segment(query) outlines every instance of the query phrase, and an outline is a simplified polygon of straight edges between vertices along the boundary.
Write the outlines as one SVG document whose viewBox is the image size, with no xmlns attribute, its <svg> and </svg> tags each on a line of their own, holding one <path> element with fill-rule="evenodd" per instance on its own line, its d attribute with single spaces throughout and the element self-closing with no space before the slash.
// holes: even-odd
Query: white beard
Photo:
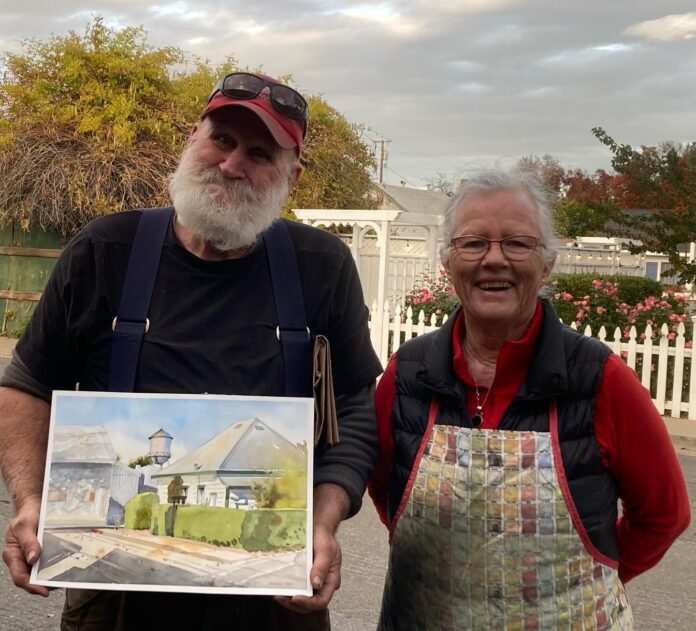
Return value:
<svg viewBox="0 0 696 631">
<path fill-rule="evenodd" d="M 253 245 L 261 234 L 277 218 L 290 190 L 290 177 L 284 177 L 276 184 L 265 190 L 258 190 L 248 183 L 227 178 L 214 168 L 200 170 L 190 151 L 187 147 L 183 152 L 177 169 L 169 178 L 169 193 L 176 211 L 177 221 L 220 251 L 234 250 Z"/>
</svg>

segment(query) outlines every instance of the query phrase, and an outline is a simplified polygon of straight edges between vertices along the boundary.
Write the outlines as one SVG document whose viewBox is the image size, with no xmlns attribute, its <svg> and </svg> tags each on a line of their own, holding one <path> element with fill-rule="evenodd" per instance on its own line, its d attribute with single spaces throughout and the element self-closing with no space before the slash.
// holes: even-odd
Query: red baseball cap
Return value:
<svg viewBox="0 0 696 631">
<path fill-rule="evenodd" d="M 201 120 L 211 112 L 223 107 L 235 106 L 247 108 L 261 119 L 280 147 L 287 148 L 296 148 L 299 156 L 303 146 L 307 117 L 307 103 L 297 91 L 269 76 L 253 73 L 236 72 L 227 75 L 217 83 L 201 116 Z"/>
</svg>

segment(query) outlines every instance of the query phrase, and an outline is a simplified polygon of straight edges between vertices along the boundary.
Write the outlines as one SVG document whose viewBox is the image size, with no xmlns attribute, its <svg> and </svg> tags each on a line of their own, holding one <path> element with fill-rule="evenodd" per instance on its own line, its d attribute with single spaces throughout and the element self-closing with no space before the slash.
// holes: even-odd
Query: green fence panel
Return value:
<svg viewBox="0 0 696 631">
<path fill-rule="evenodd" d="M 26 231 L 19 229 L 16 225 L 0 229 L 0 333 L 15 337 L 20 335 L 34 310 L 39 298 L 54 267 L 62 245 L 58 235 L 37 229 Z"/>
</svg>

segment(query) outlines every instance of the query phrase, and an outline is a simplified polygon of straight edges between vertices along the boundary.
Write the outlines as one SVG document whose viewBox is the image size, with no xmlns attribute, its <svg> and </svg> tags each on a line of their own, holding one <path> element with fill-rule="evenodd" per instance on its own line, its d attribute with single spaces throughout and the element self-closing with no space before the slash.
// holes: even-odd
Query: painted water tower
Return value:
<svg viewBox="0 0 696 631">
<path fill-rule="evenodd" d="M 150 442 L 149 455 L 151 457 L 154 464 L 162 465 L 170 459 L 171 453 L 171 443 L 174 438 L 161 428 L 149 437 Z"/>
</svg>

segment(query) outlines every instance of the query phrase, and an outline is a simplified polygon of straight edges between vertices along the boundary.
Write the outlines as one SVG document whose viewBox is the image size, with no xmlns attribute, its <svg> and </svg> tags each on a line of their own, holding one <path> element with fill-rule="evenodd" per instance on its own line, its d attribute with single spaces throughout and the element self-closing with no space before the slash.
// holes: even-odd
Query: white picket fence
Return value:
<svg viewBox="0 0 696 631">
<path fill-rule="evenodd" d="M 671 332 L 667 325 L 663 324 L 656 339 L 652 339 L 654 328 L 648 325 L 643 336 L 632 326 L 628 338 L 624 339 L 618 326 L 610 339 L 605 327 L 601 326 L 595 337 L 609 346 L 613 352 L 622 358 L 629 367 L 636 371 L 643 385 L 651 391 L 654 403 L 660 414 L 678 418 L 696 419 L 696 370 L 692 370 L 693 348 L 687 348 L 684 323 L 680 323 L 673 340 L 669 339 Z M 389 357 L 406 341 L 416 336 L 436 330 L 447 321 L 446 315 L 441 320 L 434 314 L 428 323 L 423 310 L 418 314 L 417 323 L 413 323 L 413 311 L 411 307 L 404 311 L 400 305 L 393 307 L 386 303 L 381 313 L 373 304 L 369 323 L 372 341 L 381 362 L 385 365 Z M 583 332 L 585 336 L 593 337 L 592 329 L 588 325 Z M 696 330 L 691 338 L 696 340 Z M 689 325 L 696 328 L 696 322 Z"/>
</svg>

